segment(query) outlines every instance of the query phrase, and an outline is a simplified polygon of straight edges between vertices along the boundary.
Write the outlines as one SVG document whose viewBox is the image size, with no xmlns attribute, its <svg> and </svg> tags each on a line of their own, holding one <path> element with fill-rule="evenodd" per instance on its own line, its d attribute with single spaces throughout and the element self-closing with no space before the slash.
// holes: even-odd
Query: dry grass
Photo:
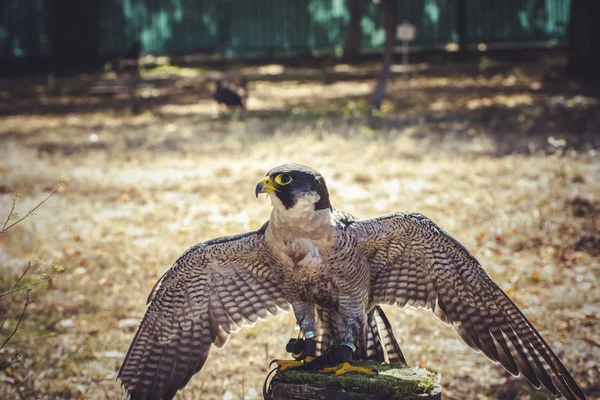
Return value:
<svg viewBox="0 0 600 400">
<path fill-rule="evenodd" d="M 257 117 L 210 119 L 190 113 L 146 112 L 136 117 L 116 110 L 89 114 L 13 116 L 0 119 L 0 210 L 9 210 L 13 193 L 25 195 L 17 206 L 23 213 L 53 189 L 60 171 L 71 178 L 54 197 L 34 216 L 0 237 L 0 267 L 3 288 L 33 259 L 42 260 L 42 265 L 63 264 L 65 272 L 35 293 L 38 302 L 31 305 L 23 325 L 2 358 L 17 348 L 24 356 L 11 375 L 0 374 L 0 399 L 16 399 L 15 382 L 27 399 L 120 399 L 124 393 L 114 378 L 145 307 L 146 296 L 159 276 L 186 248 L 204 240 L 259 228 L 270 214 L 268 201 L 252 197 L 255 183 L 273 166 L 290 161 L 312 165 L 328 179 L 333 205 L 363 218 L 400 210 L 417 210 L 428 216 L 472 250 L 490 274 L 523 309 L 591 398 L 600 392 L 600 293 L 596 285 L 600 277 L 600 237 L 598 231 L 600 204 L 600 161 L 596 153 L 586 151 L 590 141 L 568 151 L 543 143 L 543 150 L 528 154 L 506 151 L 506 137 L 485 133 L 468 134 L 470 120 L 450 129 L 457 134 L 437 135 L 424 124 L 411 124 L 401 129 L 368 119 L 345 119 L 341 117 L 266 119 Z M 409 363 L 441 372 L 446 398 L 547 398 L 466 347 L 452 330 L 424 311 L 386 308 Z M 275 316 L 234 336 L 224 350 L 213 350 L 204 369 L 192 381 L 179 398 L 258 399 L 270 359 L 283 356 L 288 337 L 295 336 L 293 314 Z M 0 305 L 13 325 L 23 299 L 17 296 Z M 273 88 L 283 94 L 263 101 L 285 101 L 287 85 Z M 486 107 L 487 102 L 464 102 L 464 109 Z M 582 139 L 563 134 L 569 143 Z M 425 91 L 424 103 L 435 103 Z M 485 119 L 472 124 L 486 125 Z"/>
</svg>

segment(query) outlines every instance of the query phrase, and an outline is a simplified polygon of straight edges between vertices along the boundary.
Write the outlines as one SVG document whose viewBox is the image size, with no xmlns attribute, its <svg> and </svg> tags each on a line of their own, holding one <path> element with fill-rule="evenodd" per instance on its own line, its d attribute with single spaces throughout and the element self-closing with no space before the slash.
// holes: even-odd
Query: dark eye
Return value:
<svg viewBox="0 0 600 400">
<path fill-rule="evenodd" d="M 283 186 L 289 184 L 292 180 L 292 179 L 289 175 L 285 174 L 280 174 L 275 177 L 275 182 L 280 185 Z"/>
</svg>

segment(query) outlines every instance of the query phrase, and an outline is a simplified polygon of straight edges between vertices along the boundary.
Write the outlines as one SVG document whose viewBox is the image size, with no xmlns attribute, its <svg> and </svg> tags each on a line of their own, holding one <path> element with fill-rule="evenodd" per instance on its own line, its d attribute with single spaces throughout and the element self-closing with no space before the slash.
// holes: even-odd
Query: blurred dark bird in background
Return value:
<svg viewBox="0 0 600 400">
<path fill-rule="evenodd" d="M 245 108 L 245 102 L 248 96 L 247 81 L 245 77 L 242 77 L 238 85 L 225 84 L 222 79 L 217 80 L 215 84 L 215 89 L 213 97 L 219 106 L 222 104 L 228 107 L 240 107 L 243 111 Z"/>
</svg>

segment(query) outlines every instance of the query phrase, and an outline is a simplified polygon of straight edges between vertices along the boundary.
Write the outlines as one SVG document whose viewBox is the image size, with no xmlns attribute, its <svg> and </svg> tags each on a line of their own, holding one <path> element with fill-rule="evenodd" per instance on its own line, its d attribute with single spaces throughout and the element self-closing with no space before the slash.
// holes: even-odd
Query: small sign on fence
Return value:
<svg viewBox="0 0 600 400">
<path fill-rule="evenodd" d="M 416 30 L 415 26 L 411 24 L 407 21 L 404 21 L 396 27 L 396 38 L 402 41 L 402 58 L 404 66 L 408 65 L 409 46 L 409 42 L 414 40 L 416 36 Z"/>
<path fill-rule="evenodd" d="M 403 22 L 397 26 L 396 32 L 396 36 L 398 40 L 404 41 L 409 42 L 407 41 L 412 41 L 414 40 L 416 35 L 416 31 L 415 26 L 411 24 L 406 21 Z"/>
</svg>

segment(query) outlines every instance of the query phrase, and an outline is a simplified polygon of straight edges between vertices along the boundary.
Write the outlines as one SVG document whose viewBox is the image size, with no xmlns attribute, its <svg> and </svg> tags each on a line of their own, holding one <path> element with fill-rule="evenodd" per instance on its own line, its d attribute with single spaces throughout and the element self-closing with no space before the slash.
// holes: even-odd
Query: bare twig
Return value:
<svg viewBox="0 0 600 400">
<path fill-rule="evenodd" d="M 25 312 L 27 308 L 30 303 L 30 300 L 29 295 L 31 290 L 28 290 L 26 294 L 26 299 L 25 304 L 22 311 L 17 323 L 15 327 L 10 334 L 2 344 L 1 346 L 0 344 L 0 349 L 4 348 L 9 341 L 10 341 L 18 329 L 23 319 Z"/>
<path fill-rule="evenodd" d="M 15 390 L 16 390 L 20 400 L 26 400 L 26 398 L 19 387 L 17 382 L 15 381 L 13 385 L 14 385 Z"/>
<path fill-rule="evenodd" d="M 18 354 L 13 355 L 10 360 L 8 360 L 5 364 L 0 366 L 0 370 L 4 370 L 19 362 L 20 356 L 21 356 L 20 353 L 16 353 Z"/>
<path fill-rule="evenodd" d="M 32 267 L 31 262 L 28 262 L 28 265 L 12 286 L 12 287 L 3 293 L 0 293 L 0 299 L 14 293 L 22 290 L 26 290 L 26 294 L 25 303 L 22 309 L 21 313 L 15 326 L 0 346 L 2 350 L 12 339 L 18 330 L 22 322 L 30 302 L 30 294 L 32 287 L 42 282 L 52 279 L 53 275 L 37 277 L 31 282 L 19 287 L 19 286 Z M 20 196 L 16 194 L 13 198 L 11 209 L 0 230 L 0 234 L 5 232 L 31 215 L 57 192 L 61 186 L 65 178 L 61 176 L 56 186 L 52 192 L 34 207 L 24 216 L 20 218 L 15 212 L 16 204 Z M 17 353 L 4 363 L 0 364 L 0 369 L 12 374 L 11 366 L 19 362 L 20 354 Z M 13 375 L 14 382 L 13 385 L 20 399 L 26 399 L 19 387 L 19 383 Z M 7 314 L 0 325 L 0 331 L 4 326 L 8 318 Z M 9 224 L 12 219 L 16 221 Z"/>
<path fill-rule="evenodd" d="M 65 178 L 61 177 L 54 190 L 43 200 L 39 203 L 24 216 L 16 220 L 16 221 L 9 225 L 8 224 L 14 214 L 13 214 L 18 197 L 16 195 L 13 199 L 11 210 L 6 219 L 0 232 L 3 233 L 33 214 L 36 210 L 58 191 Z"/>
<path fill-rule="evenodd" d="M 27 289 L 29 290 L 33 287 L 43 282 L 48 281 L 56 275 L 47 276 L 43 276 L 30 283 L 20 287 L 17 287 L 22 280 L 30 269 L 31 267 L 31 262 L 29 262 L 27 267 L 11 288 L 5 292 L 0 293 L 0 298 L 1 298 L 19 291 Z"/>
<path fill-rule="evenodd" d="M 2 230 L 0 230 L 0 232 L 4 232 L 7 224 L 13 214 L 16 204 L 17 198 L 18 200 L 18 195 L 15 195 L 12 200 L 12 204 L 10 212 L 9 212 L 6 220 L 2 228 Z"/>
<path fill-rule="evenodd" d="M 11 288 L 7 291 L 1 294 L 0 293 L 0 298 L 12 293 L 13 293 L 17 290 L 14 289 L 18 286 L 19 283 L 24 277 L 27 273 L 31 267 L 31 262 L 28 262 L 28 266 L 26 267 L 24 271 Z"/>
<path fill-rule="evenodd" d="M 4 325 L 8 318 L 8 311 L 7 313 L 4 317 L 1 323 L 0 324 L 0 332 L 3 329 Z"/>
<path fill-rule="evenodd" d="M 26 398 L 22 392 L 19 387 L 19 382 L 18 378 L 14 375 L 13 371 L 9 368 L 8 367 L 18 361 L 19 356 L 18 354 L 12 358 L 10 363 L 2 368 L 7 376 L 12 379 L 11 383 L 18 395 L 20 400 L 25 400 Z"/>
<path fill-rule="evenodd" d="M 50 275 L 52 276 L 47 276 L 40 278 L 39 279 L 21 287 L 16 288 L 0 294 L 0 298 L 4 297 L 23 290 L 31 290 L 31 288 L 43 282 L 45 282 L 50 280 L 56 275 Z"/>
</svg>

